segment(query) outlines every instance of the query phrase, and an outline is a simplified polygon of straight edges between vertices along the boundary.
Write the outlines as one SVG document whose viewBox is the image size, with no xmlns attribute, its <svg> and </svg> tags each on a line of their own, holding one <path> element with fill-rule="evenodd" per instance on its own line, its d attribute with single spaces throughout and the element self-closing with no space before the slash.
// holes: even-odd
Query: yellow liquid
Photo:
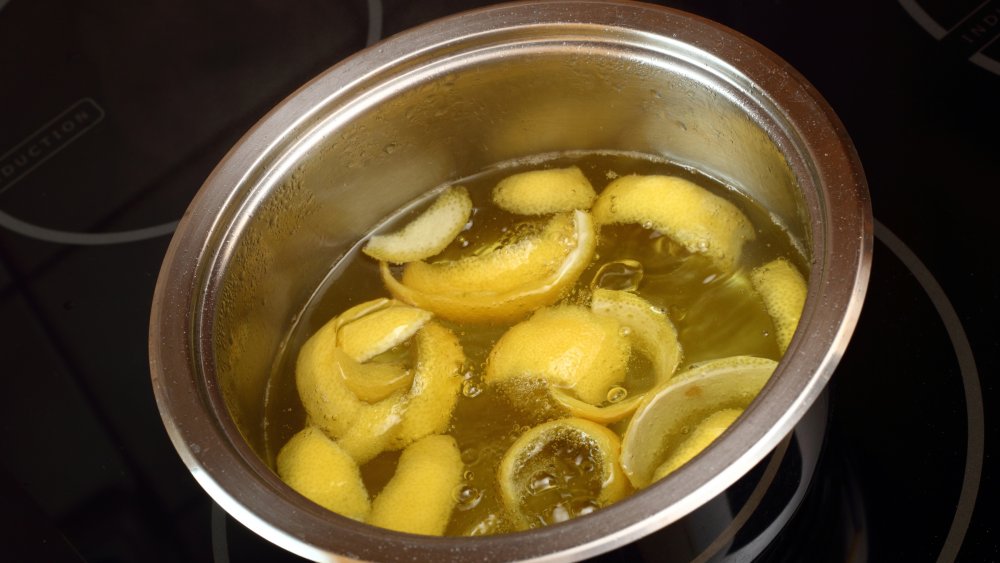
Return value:
<svg viewBox="0 0 1000 563">
<path fill-rule="evenodd" d="M 780 360 L 773 323 L 748 282 L 751 269 L 778 257 L 788 258 L 804 272 L 804 261 L 786 233 L 771 221 L 770 215 L 746 197 L 697 172 L 667 162 L 618 153 L 592 153 L 503 166 L 452 183 L 467 186 L 474 205 L 473 225 L 438 256 L 430 260 L 452 259 L 487 250 L 516 238 L 519 233 L 532 228 L 541 220 L 503 212 L 490 202 L 491 188 L 504 177 L 531 169 L 579 166 L 598 193 L 616 177 L 631 174 L 663 174 L 683 177 L 732 202 L 751 220 L 757 236 L 744 247 L 738 270 L 720 275 L 707 258 L 690 254 L 658 233 L 635 225 L 612 225 L 601 228 L 596 256 L 566 300 L 587 303 L 590 288 L 630 289 L 654 305 L 664 308 L 676 327 L 684 355 L 678 371 L 695 362 L 736 355 L 750 355 Z M 465 467 L 464 484 L 453 492 L 457 501 L 446 535 L 473 535 L 508 532 L 520 528 L 507 517 L 497 489 L 496 470 L 504 454 L 519 435 L 553 415 L 516 409 L 501 393 L 481 382 L 490 348 L 512 324 L 464 326 L 438 319 L 459 337 L 467 359 L 462 392 L 448 432 L 457 440 Z M 377 262 L 357 252 L 337 263 L 315 300 L 306 306 L 269 383 L 265 409 L 265 438 L 270 464 L 286 441 L 305 425 L 305 416 L 295 388 L 294 367 L 298 348 L 323 324 L 351 306 L 389 294 L 381 284 Z M 598 510 L 592 460 L 582 448 L 556 444 L 565 452 L 556 467 L 542 474 L 527 476 L 531 491 L 525 500 L 528 526 L 537 527 Z M 400 452 L 385 452 L 362 467 L 362 477 L 373 499 L 392 476 Z M 648 390 L 652 384 L 648 362 L 635 353 L 623 388 L 628 397 Z M 404 212 L 386 225 L 388 232 L 407 222 L 413 215 Z M 621 436 L 628 420 L 609 426 Z M 621 400 L 622 390 L 614 388 L 608 402 Z"/>
</svg>

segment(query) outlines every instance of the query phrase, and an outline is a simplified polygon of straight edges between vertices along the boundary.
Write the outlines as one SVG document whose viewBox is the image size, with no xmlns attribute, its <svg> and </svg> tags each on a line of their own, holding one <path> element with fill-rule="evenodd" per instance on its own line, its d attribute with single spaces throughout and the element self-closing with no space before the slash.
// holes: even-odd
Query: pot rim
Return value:
<svg viewBox="0 0 1000 563">
<path fill-rule="evenodd" d="M 212 172 L 184 215 L 166 253 L 154 293 L 150 324 L 149 354 L 154 394 L 166 429 L 181 458 L 197 481 L 223 509 L 264 538 L 298 555 L 318 561 L 337 560 L 337 555 L 370 560 L 476 559 L 570 560 L 596 555 L 632 541 L 676 521 L 720 493 L 766 456 L 791 430 L 823 390 L 844 351 L 859 316 L 870 272 L 872 243 L 872 215 L 862 168 L 845 128 L 816 89 L 779 57 L 750 39 L 715 22 L 672 9 L 620 0 L 553 0 L 501 4 L 458 14 L 408 30 L 345 59 L 293 93 L 249 130 Z M 741 81 L 779 108 L 811 169 L 796 172 L 813 175 L 819 197 L 806 197 L 811 219 L 813 268 L 800 326 L 821 327 L 806 338 L 798 331 L 773 377 L 739 422 L 693 461 L 663 480 L 614 505 L 566 523 L 513 534 L 467 538 L 416 536 L 373 527 L 332 513 L 308 501 L 287 487 L 253 452 L 230 417 L 214 376 L 211 354 L 214 296 L 210 291 L 223 236 L 216 213 L 279 171 L 268 167 L 293 151 L 311 116 L 355 99 L 372 83 L 404 65 L 418 65 L 441 53 L 455 53 L 462 40 L 473 35 L 501 35 L 520 28 L 577 29 L 580 25 L 609 27 L 627 37 L 655 37 L 675 43 L 712 62 L 721 62 L 729 80 Z"/>
</svg>

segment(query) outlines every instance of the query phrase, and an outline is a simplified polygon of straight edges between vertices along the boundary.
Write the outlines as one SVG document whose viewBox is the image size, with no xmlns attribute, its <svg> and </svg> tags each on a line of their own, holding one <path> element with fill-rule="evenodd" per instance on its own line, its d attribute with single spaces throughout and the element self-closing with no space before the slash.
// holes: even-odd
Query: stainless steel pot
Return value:
<svg viewBox="0 0 1000 563">
<path fill-rule="evenodd" d="M 339 63 L 294 93 L 246 134 L 206 181 L 179 226 L 163 263 L 154 298 L 150 331 L 150 360 L 155 393 L 169 437 L 196 479 L 229 514 L 270 541 L 307 558 L 329 561 L 337 555 L 373 560 L 575 559 L 603 552 L 673 523 L 726 489 L 786 437 L 826 385 L 856 323 L 869 274 L 873 225 L 863 172 L 843 126 L 813 87 L 773 53 L 735 32 L 695 16 L 643 4 L 601 0 L 537 2 L 501 5 L 450 17 L 403 33 Z M 769 384 L 737 425 L 689 465 L 633 497 L 580 519 L 534 531 L 480 538 L 432 538 L 397 533 L 364 525 L 323 510 L 285 486 L 263 460 L 262 411 L 267 380 L 294 319 L 334 263 L 381 218 L 435 186 L 501 161 L 542 153 L 594 149 L 637 151 L 696 167 L 757 199 L 791 234 L 811 259 L 808 297 L 796 337 Z"/>
</svg>

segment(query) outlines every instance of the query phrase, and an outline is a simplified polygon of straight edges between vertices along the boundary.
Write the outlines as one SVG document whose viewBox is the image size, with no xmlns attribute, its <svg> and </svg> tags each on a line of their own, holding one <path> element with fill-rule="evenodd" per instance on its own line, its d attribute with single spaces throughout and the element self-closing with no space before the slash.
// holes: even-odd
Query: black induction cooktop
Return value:
<svg viewBox="0 0 1000 563">
<path fill-rule="evenodd" d="M 153 286 L 174 225 L 215 163 L 262 114 L 316 74 L 376 40 L 432 19 L 489 3 L 464 0 L 147 1 L 0 0 L 0 352 L 4 389 L 0 396 L 0 495 L 6 523 L 0 532 L 0 559 L 16 561 L 296 561 L 226 516 L 196 484 L 168 441 L 153 400 L 147 366 L 146 337 Z M 996 422 L 1000 300 L 995 231 L 1000 211 L 1000 0 L 757 0 L 659 2 L 722 22 L 762 43 L 792 64 L 822 92 L 849 130 L 866 169 L 876 221 L 873 273 L 860 323 L 817 415 L 823 426 L 819 447 L 794 436 L 726 495 L 746 517 L 713 556 L 726 561 L 1000 561 Z M 599 558 L 608 561 L 660 560 L 670 539 L 661 533 Z M 803 451 L 817 447 L 814 467 Z"/>
</svg>

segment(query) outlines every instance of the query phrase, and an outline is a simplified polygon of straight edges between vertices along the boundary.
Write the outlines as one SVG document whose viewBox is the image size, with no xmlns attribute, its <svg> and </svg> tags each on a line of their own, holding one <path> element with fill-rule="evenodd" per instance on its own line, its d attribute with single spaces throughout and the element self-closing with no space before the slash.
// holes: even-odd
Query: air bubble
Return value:
<svg viewBox="0 0 1000 563">
<path fill-rule="evenodd" d="M 607 394 L 607 398 L 608 402 L 612 403 L 616 403 L 620 402 L 626 398 L 628 394 L 628 390 L 621 386 L 614 386 L 609 390 Z"/>
<path fill-rule="evenodd" d="M 552 508 L 551 515 L 551 521 L 555 523 L 565 522 L 569 520 L 571 516 L 569 512 L 563 504 L 559 504 Z"/>
<path fill-rule="evenodd" d="M 548 472 L 541 471 L 533 475 L 528 485 L 529 491 L 533 494 L 537 494 L 553 488 L 556 486 L 556 478 Z"/>
<path fill-rule="evenodd" d="M 466 380 L 462 386 L 462 395 L 468 398 L 473 398 L 477 396 L 482 393 L 482 388 L 475 382 L 471 380 Z"/>
<path fill-rule="evenodd" d="M 600 288 L 627 291 L 636 291 L 643 278 L 644 272 L 642 264 L 636 260 L 626 259 L 605 263 L 596 273 L 591 284 L 592 288 Z"/>
<path fill-rule="evenodd" d="M 587 501 L 584 503 L 575 510 L 577 516 L 583 516 L 591 513 L 601 507 L 593 501 Z"/>
<path fill-rule="evenodd" d="M 457 504 L 455 509 L 462 511 L 469 510 L 477 506 L 483 498 L 483 492 L 476 488 L 466 485 L 461 485 L 454 490 L 453 497 Z"/>
<path fill-rule="evenodd" d="M 630 327 L 626 326 L 622 326 L 619 330 L 619 334 L 624 337 L 628 337 L 632 334 L 632 330 Z"/>
<path fill-rule="evenodd" d="M 478 449 L 474 448 L 465 448 L 461 453 L 461 459 L 464 465 L 474 465 L 479 461 L 481 457 L 481 453 Z"/>
</svg>

